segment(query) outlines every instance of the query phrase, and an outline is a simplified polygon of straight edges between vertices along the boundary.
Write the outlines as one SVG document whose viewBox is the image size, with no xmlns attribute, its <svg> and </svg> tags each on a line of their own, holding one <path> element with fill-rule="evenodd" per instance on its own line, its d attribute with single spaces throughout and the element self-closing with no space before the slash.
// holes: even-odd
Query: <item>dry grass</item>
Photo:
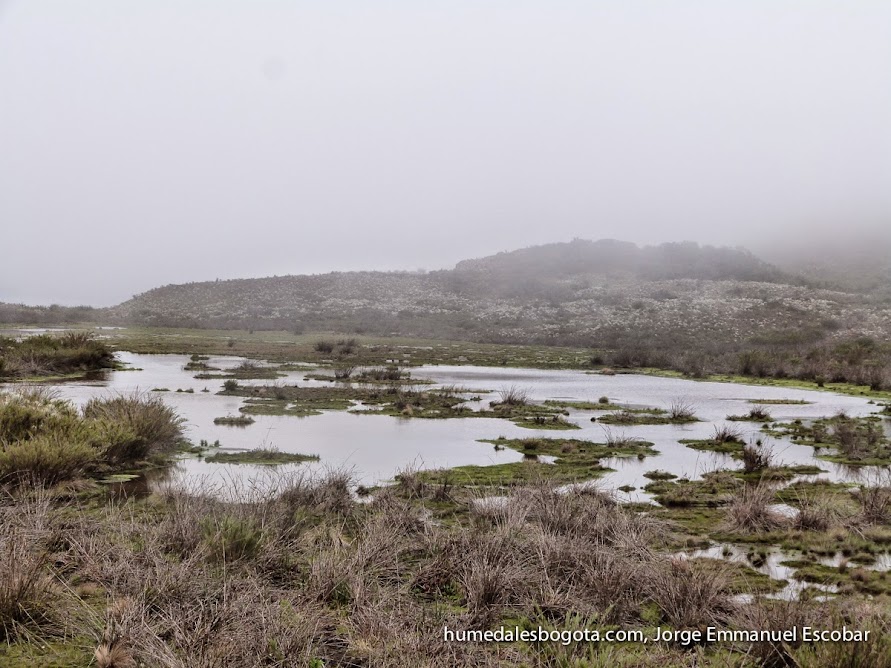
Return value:
<svg viewBox="0 0 891 668">
<path fill-rule="evenodd" d="M 673 421 L 696 421 L 694 405 L 692 403 L 682 398 L 675 398 L 670 404 L 668 408 L 668 417 Z"/>
<path fill-rule="evenodd" d="M 874 481 L 875 484 L 864 485 L 859 488 L 857 495 L 861 508 L 859 519 L 866 524 L 891 524 L 891 476 L 886 474 L 883 480 Z"/>
<path fill-rule="evenodd" d="M 263 495 L 248 488 L 235 490 L 231 502 L 200 488 L 170 491 L 148 499 L 59 508 L 20 499 L 4 508 L 4 521 L 14 511 L 34 538 L 23 541 L 6 520 L 0 527 L 4 546 L 14 538 L 17 558 L 0 560 L 0 600 L 19 601 L 0 610 L 29 611 L 4 624 L 4 633 L 14 643 L 21 628 L 42 638 L 58 637 L 60 592 L 46 585 L 51 575 L 77 583 L 77 589 L 95 593 L 79 603 L 91 612 L 69 616 L 75 635 L 93 639 L 94 663 L 105 668 L 159 667 L 240 668 L 244 666 L 429 666 L 586 665 L 588 659 L 621 661 L 614 648 L 600 658 L 583 647 L 440 643 L 441 629 L 487 629 L 514 618 L 558 629 L 594 624 L 641 628 L 652 624 L 656 612 L 661 624 L 682 628 L 739 623 L 742 614 L 762 614 L 746 605 L 731 603 L 729 574 L 717 564 L 672 559 L 658 552 L 667 527 L 644 515 L 625 509 L 597 488 L 579 486 L 557 490 L 543 482 L 510 491 L 501 502 L 483 504 L 465 490 L 450 490 L 450 514 L 434 519 L 428 509 L 437 507 L 437 486 L 403 482 L 375 492 L 367 503 L 353 503 L 349 474 L 338 471 L 321 480 L 304 473 L 281 477 L 275 493 Z M 687 654 L 666 646 L 657 653 L 665 665 L 685 665 Z"/>
<path fill-rule="evenodd" d="M 696 628 L 708 625 L 717 625 L 725 623 L 736 609 L 729 597 L 729 575 L 726 569 L 718 562 L 708 567 L 679 558 L 672 558 L 661 562 L 648 571 L 649 593 L 658 606 L 664 621 L 677 628 Z"/>
<path fill-rule="evenodd" d="M 743 469 L 745 473 L 755 473 L 763 471 L 771 466 L 774 458 L 773 451 L 768 447 L 757 443 L 746 445 L 743 449 L 742 453 Z"/>
<path fill-rule="evenodd" d="M 529 393 L 528 389 L 521 388 L 515 385 L 498 390 L 499 400 L 498 404 L 510 406 L 526 406 L 529 402 Z"/>
<path fill-rule="evenodd" d="M 838 525 L 845 515 L 837 503 L 829 495 L 812 494 L 801 494 L 796 501 L 799 511 L 793 521 L 794 529 L 809 531 L 827 531 L 831 528 Z"/>
<path fill-rule="evenodd" d="M 721 427 L 715 426 L 712 438 L 716 443 L 742 443 L 742 430 L 738 427 L 734 425 L 722 425 Z"/>
<path fill-rule="evenodd" d="M 49 499 L 44 495 L 39 495 L 36 499 L 21 499 L 14 505 L 0 506 L 0 640 L 11 640 L 24 632 L 41 629 L 51 634 L 58 630 L 63 607 L 60 593 L 50 573 L 52 535 Z"/>
<path fill-rule="evenodd" d="M 775 492 L 773 487 L 764 483 L 743 485 L 736 494 L 727 509 L 726 521 L 731 530 L 749 533 L 759 533 L 781 528 L 787 524 L 786 518 L 770 508 Z"/>
</svg>

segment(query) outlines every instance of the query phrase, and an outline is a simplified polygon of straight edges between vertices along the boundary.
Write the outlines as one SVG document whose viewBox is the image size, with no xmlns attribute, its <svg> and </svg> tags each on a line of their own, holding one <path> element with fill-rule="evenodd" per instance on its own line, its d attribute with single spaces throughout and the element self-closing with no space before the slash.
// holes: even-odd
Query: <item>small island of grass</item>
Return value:
<svg viewBox="0 0 891 668">
<path fill-rule="evenodd" d="M 214 425 L 233 426 L 238 426 L 243 427 L 254 423 L 255 421 L 252 417 L 243 415 L 239 416 L 229 416 L 214 418 Z"/>
<path fill-rule="evenodd" d="M 285 452 L 273 449 L 260 448 L 256 450 L 224 452 L 218 452 L 205 458 L 206 462 L 213 463 L 270 465 L 274 466 L 292 463 L 301 463 L 309 461 L 319 461 L 319 456 Z"/>
</svg>

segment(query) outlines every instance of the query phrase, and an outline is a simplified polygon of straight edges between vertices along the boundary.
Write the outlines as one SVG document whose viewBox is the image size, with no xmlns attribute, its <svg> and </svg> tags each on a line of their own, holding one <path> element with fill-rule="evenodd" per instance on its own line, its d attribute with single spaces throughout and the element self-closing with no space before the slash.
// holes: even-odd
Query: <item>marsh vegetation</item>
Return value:
<svg viewBox="0 0 891 668">
<path fill-rule="evenodd" d="M 42 334 L 15 339 L 7 337 L 0 337 L 0 380 L 37 378 L 75 374 L 80 374 L 114 368 L 114 360 L 113 351 L 104 343 L 94 338 L 91 334 L 82 332 L 66 332 L 55 335 Z"/>
</svg>

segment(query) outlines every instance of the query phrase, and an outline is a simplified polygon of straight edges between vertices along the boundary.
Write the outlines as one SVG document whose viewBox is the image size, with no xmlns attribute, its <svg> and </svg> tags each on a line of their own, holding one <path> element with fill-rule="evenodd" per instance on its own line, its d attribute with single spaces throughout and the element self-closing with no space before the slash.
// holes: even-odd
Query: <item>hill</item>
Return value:
<svg viewBox="0 0 891 668">
<path fill-rule="evenodd" d="M 817 287 L 742 250 L 684 243 L 645 247 L 623 242 L 576 240 L 514 251 L 459 263 L 454 269 L 427 273 L 387 272 L 352 272 L 192 283 L 155 288 L 103 313 L 103 319 L 114 323 L 183 327 L 277 329 L 419 336 L 486 341 L 594 345 L 643 340 L 674 346 L 701 346 L 754 340 L 816 341 L 841 331 L 886 338 L 889 329 L 885 307 L 867 295 Z"/>
</svg>

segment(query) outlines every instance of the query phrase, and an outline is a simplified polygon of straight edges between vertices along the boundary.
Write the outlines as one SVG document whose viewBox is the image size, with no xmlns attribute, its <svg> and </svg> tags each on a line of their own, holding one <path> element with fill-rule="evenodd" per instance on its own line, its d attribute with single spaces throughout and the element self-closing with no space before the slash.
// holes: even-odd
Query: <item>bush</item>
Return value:
<svg viewBox="0 0 891 668">
<path fill-rule="evenodd" d="M 72 404 L 56 399 L 52 394 L 41 389 L 27 389 L 14 393 L 0 394 L 0 444 L 25 440 L 41 433 L 50 432 L 68 433 L 78 427 L 78 415 Z"/>
<path fill-rule="evenodd" d="M 315 351 L 326 354 L 330 354 L 334 349 L 334 344 L 329 341 L 322 340 L 316 342 L 314 347 Z"/>
<path fill-rule="evenodd" d="M 148 395 L 90 400 L 80 416 L 71 403 L 59 400 L 44 391 L 28 391 L 0 396 L 0 477 L 14 484 L 29 480 L 42 484 L 52 484 L 107 467 L 129 466 L 150 456 L 171 450 L 180 441 L 182 420 L 158 398 Z"/>
<path fill-rule="evenodd" d="M 125 430 L 116 433 L 122 440 L 117 443 L 110 441 L 105 444 L 106 457 L 110 463 L 129 463 L 171 450 L 181 441 L 183 420 L 159 398 L 144 394 L 135 394 L 127 396 L 120 396 L 108 399 L 91 399 L 83 409 L 84 418 L 118 425 Z"/>
<path fill-rule="evenodd" d="M 58 336 L 46 334 L 31 336 L 18 341 L 11 339 L 4 339 L 0 344 L 0 377 L 21 377 L 52 375 L 109 368 L 114 367 L 114 355 L 105 343 L 94 339 L 89 333 L 69 332 Z"/>
<path fill-rule="evenodd" d="M 0 452 L 0 482 L 16 485 L 33 483 L 48 485 L 73 478 L 89 469 L 99 459 L 99 452 L 90 444 L 59 433 L 49 433 L 6 445 Z"/>
</svg>

